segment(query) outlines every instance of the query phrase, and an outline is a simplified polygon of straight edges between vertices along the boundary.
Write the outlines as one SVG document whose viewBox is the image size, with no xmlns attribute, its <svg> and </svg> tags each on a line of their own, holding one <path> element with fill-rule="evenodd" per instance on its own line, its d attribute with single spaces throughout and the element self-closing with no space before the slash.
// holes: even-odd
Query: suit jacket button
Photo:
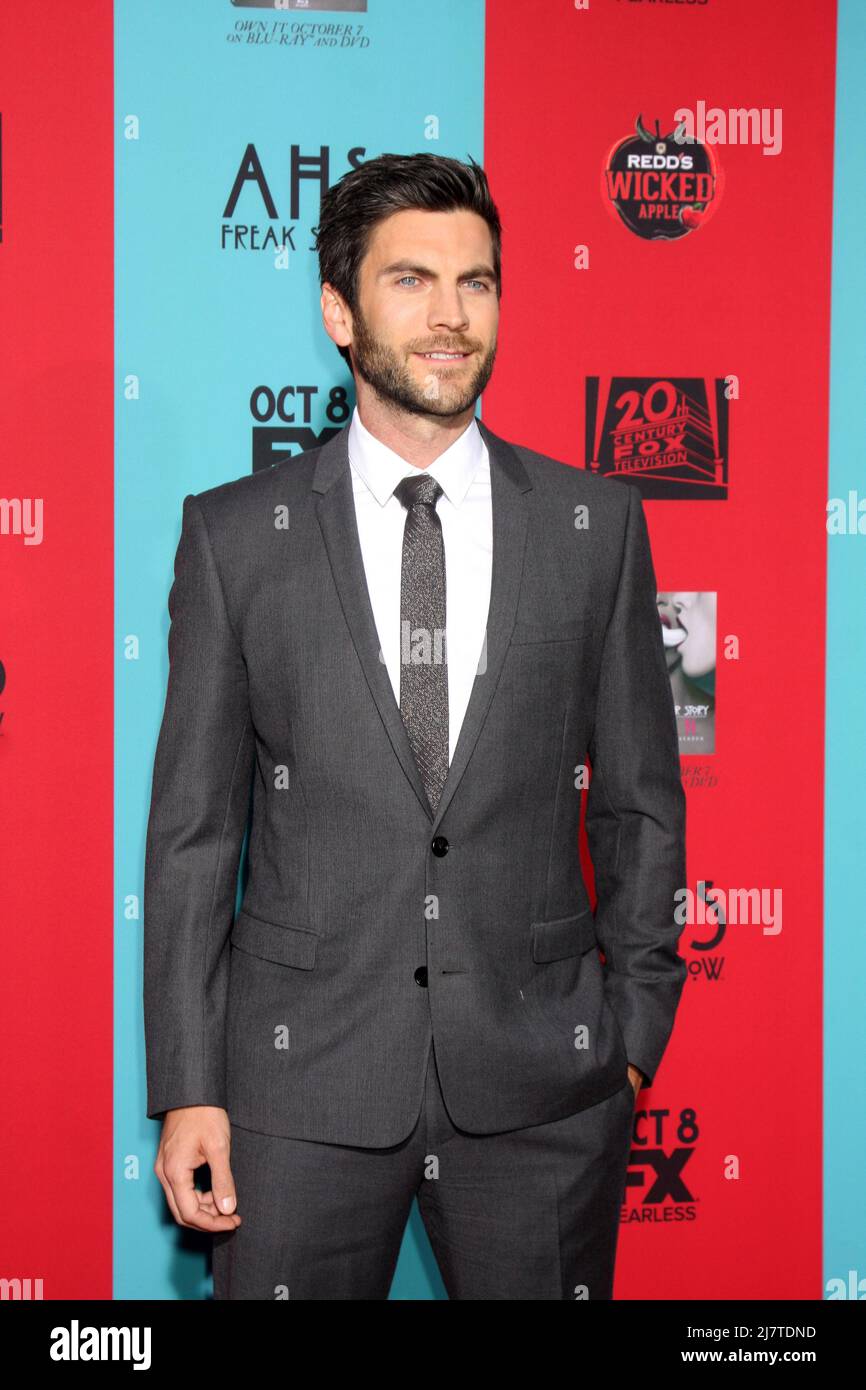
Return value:
<svg viewBox="0 0 866 1390">
<path fill-rule="evenodd" d="M 433 839 L 431 847 L 433 854 L 438 857 L 443 857 L 447 854 L 449 847 L 449 843 L 446 837 L 438 835 Z"/>
<path fill-rule="evenodd" d="M 421 966 L 416 969 L 414 973 L 414 981 L 420 986 L 427 987 L 428 981 L 428 974 L 427 967 Z"/>
</svg>

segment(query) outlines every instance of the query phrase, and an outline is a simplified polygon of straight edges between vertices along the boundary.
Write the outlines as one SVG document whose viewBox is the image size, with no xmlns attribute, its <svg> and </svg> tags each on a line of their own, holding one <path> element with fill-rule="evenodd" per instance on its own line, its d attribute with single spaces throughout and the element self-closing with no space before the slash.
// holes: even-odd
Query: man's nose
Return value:
<svg viewBox="0 0 866 1390">
<path fill-rule="evenodd" d="M 446 326 L 453 331 L 467 327 L 469 322 L 469 318 L 466 308 L 458 291 L 439 291 L 431 303 L 428 321 L 430 328 L 434 329 L 438 326 Z"/>
</svg>

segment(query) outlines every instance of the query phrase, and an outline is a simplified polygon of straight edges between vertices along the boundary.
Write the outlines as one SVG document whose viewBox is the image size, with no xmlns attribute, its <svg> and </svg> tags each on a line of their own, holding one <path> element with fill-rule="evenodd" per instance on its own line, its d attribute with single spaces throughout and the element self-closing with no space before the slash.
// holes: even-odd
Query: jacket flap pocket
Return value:
<svg viewBox="0 0 866 1390">
<path fill-rule="evenodd" d="M 532 949 L 533 959 L 538 962 L 550 961 L 582 954 L 597 945 L 592 910 L 588 907 L 579 913 L 563 918 L 531 923 Z"/>
<path fill-rule="evenodd" d="M 308 929 L 296 926 L 271 923 L 251 915 L 242 909 L 237 916 L 230 939 L 233 945 L 250 954 L 284 965 L 312 970 L 315 962 L 318 934 Z"/>
<path fill-rule="evenodd" d="M 592 622 L 591 615 L 586 614 L 561 622 L 544 622 L 540 623 L 521 621 L 516 622 L 512 630 L 511 639 L 512 644 L 520 644 L 534 642 L 544 642 L 563 641 L 579 639 L 587 634 Z"/>
</svg>

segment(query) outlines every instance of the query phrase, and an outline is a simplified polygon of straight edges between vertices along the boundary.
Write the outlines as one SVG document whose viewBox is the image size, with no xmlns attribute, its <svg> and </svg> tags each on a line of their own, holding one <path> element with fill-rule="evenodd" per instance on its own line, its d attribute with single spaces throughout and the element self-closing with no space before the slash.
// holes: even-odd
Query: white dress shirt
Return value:
<svg viewBox="0 0 866 1390">
<path fill-rule="evenodd" d="M 442 527 L 446 575 L 446 638 L 449 720 L 449 758 L 451 762 L 482 653 L 489 609 L 492 565 L 492 504 L 488 450 L 474 417 L 462 434 L 427 469 L 419 470 L 382 443 L 363 425 L 356 405 L 347 437 L 356 516 L 369 596 L 384 659 L 399 708 L 400 670 L 400 607 L 403 533 L 408 513 L 393 493 L 402 478 L 423 472 L 432 475 L 443 489 L 436 508 Z"/>
</svg>

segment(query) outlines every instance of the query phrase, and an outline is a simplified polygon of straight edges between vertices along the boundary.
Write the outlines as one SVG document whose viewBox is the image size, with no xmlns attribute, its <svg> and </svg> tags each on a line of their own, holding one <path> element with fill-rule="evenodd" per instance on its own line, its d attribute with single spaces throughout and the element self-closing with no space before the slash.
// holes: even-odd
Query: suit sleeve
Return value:
<svg viewBox="0 0 866 1390">
<path fill-rule="evenodd" d="M 225 1014 L 228 978 L 228 939 L 234 915 L 238 868 L 248 812 L 254 752 L 245 661 L 232 628 L 203 512 L 194 495 L 184 499 L 182 525 L 169 600 L 169 670 L 165 706 L 155 754 L 146 842 L 144 888 L 144 1007 L 148 1117 L 157 1118 L 170 1108 L 200 1104 L 225 1107 Z"/>
<path fill-rule="evenodd" d="M 625 483 L 629 495 L 625 538 L 617 593 L 602 652 L 595 725 L 589 746 L 591 777 L 587 798 L 586 828 L 597 888 L 596 935 L 606 957 L 604 973 L 606 995 L 621 1027 L 629 1063 L 639 1067 L 651 1084 L 667 1045 L 686 975 L 686 965 L 676 948 L 682 929 L 675 921 L 676 891 L 685 887 L 685 796 L 681 779 L 677 728 L 656 601 L 656 583 L 642 498 L 635 487 Z"/>
</svg>

